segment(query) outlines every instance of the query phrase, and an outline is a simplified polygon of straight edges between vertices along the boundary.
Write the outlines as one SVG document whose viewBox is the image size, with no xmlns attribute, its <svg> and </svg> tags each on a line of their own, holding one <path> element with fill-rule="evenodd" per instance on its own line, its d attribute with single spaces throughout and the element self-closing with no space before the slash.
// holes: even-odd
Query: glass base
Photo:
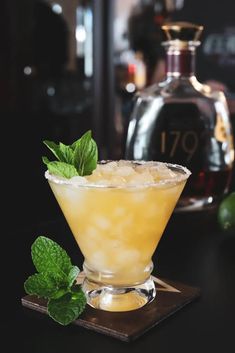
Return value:
<svg viewBox="0 0 235 353">
<path fill-rule="evenodd" d="M 103 285 L 99 283 L 91 281 L 85 278 L 82 286 L 84 292 L 87 298 L 87 303 L 94 308 L 103 310 L 108 311 L 116 312 L 129 311 L 137 309 L 142 307 L 153 300 L 156 296 L 156 292 L 155 285 L 151 277 L 144 282 L 144 283 L 132 286 L 118 287 L 107 285 Z"/>
</svg>

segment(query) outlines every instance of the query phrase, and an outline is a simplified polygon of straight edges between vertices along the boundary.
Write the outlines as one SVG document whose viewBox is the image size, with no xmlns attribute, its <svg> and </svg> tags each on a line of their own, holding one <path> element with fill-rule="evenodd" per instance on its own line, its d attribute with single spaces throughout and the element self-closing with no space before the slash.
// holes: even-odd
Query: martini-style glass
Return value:
<svg viewBox="0 0 235 353">
<path fill-rule="evenodd" d="M 127 167 L 115 167 L 112 172 L 111 166 L 117 162 L 101 162 L 102 167 L 106 166 L 115 184 L 103 182 L 99 172 L 95 173 L 84 182 L 84 178 L 78 177 L 67 179 L 52 175 L 47 171 L 45 175 L 81 251 L 84 257 L 83 269 L 85 276 L 82 286 L 87 298 L 87 303 L 95 308 L 110 311 L 127 311 L 139 308 L 152 301 L 156 295 L 156 290 L 151 275 L 153 268 L 152 257 L 181 193 L 190 174 L 189 170 L 183 166 L 156 162 L 139 162 L 129 161 Z M 132 167 L 139 170 L 138 175 L 133 178 L 129 175 L 128 183 L 125 183 L 124 172 L 131 174 Z M 156 172 L 153 183 L 146 181 L 150 174 L 155 168 Z"/>
</svg>

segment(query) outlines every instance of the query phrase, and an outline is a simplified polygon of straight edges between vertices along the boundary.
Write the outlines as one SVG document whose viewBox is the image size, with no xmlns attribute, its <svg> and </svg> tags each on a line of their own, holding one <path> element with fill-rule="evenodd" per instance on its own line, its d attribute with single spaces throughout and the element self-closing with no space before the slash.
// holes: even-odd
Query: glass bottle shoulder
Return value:
<svg viewBox="0 0 235 353">
<path fill-rule="evenodd" d="M 204 125 L 213 130 L 217 120 L 224 122 L 226 126 L 230 129 L 230 116 L 225 96 L 223 92 L 219 91 L 213 91 L 208 85 L 202 84 L 194 77 L 189 78 L 180 78 L 168 79 L 158 84 L 153 85 L 142 91 L 137 95 L 134 109 L 131 116 L 132 120 L 135 121 L 145 122 L 146 126 L 150 123 L 154 125 L 161 115 L 161 117 L 169 114 L 169 112 L 176 114 L 176 112 L 182 111 L 190 117 L 193 111 L 197 111 L 198 119 L 204 121 Z M 182 112 L 178 115 L 181 116 Z"/>
<path fill-rule="evenodd" d="M 225 95 L 220 91 L 213 91 L 208 85 L 200 83 L 194 75 L 190 77 L 180 77 L 178 78 L 174 77 L 170 77 L 160 83 L 154 84 L 150 86 L 139 92 L 137 96 L 141 100 L 145 100 L 150 101 L 157 98 L 159 99 L 160 97 L 165 101 L 176 101 L 180 102 L 187 101 L 193 99 L 199 100 L 203 99 L 215 102 L 218 101 L 222 102 L 226 104 Z"/>
</svg>

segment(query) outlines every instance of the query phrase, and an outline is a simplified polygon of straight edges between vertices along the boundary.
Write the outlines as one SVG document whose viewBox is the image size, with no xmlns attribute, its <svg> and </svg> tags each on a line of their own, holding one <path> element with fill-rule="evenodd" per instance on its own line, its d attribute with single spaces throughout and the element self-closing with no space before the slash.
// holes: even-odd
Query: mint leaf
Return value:
<svg viewBox="0 0 235 353">
<path fill-rule="evenodd" d="M 51 174 L 58 175 L 69 179 L 70 178 L 74 177 L 72 176 L 77 176 L 79 175 L 76 169 L 73 165 L 58 161 L 51 161 L 53 162 L 46 163 L 48 169 Z M 43 161 L 46 161 L 44 156 Z"/>
<path fill-rule="evenodd" d="M 52 162 L 45 156 L 43 156 L 42 159 L 43 163 L 46 165 L 50 164 Z"/>
<path fill-rule="evenodd" d="M 64 144 L 61 142 L 59 144 L 60 151 L 62 154 L 65 162 L 69 164 L 73 164 L 74 157 L 74 153 L 73 149 L 69 146 Z"/>
<path fill-rule="evenodd" d="M 77 266 L 73 266 L 70 271 L 68 275 L 68 284 L 70 288 L 74 283 L 80 271 L 78 267 Z"/>
<path fill-rule="evenodd" d="M 31 250 L 32 259 L 36 269 L 40 273 L 53 273 L 54 277 L 62 283 L 64 282 L 66 283 L 68 282 L 67 278 L 70 272 L 73 267 L 70 259 L 65 250 L 60 247 L 57 243 L 50 239 L 43 236 L 39 236 L 32 245 Z"/>
<path fill-rule="evenodd" d="M 98 153 L 97 146 L 95 142 L 92 138 L 91 136 L 91 132 L 89 129 L 76 143 L 74 153 L 74 164 L 80 176 L 89 175 L 90 175 L 95 168 L 96 168 L 98 157 Z"/>
<path fill-rule="evenodd" d="M 73 293 L 74 292 L 67 293 L 63 296 L 57 299 L 50 299 L 48 303 L 48 313 L 54 320 L 63 325 L 67 325 L 76 319 L 82 313 L 85 308 L 86 302 L 86 298 L 84 294 L 80 288 L 80 291 Z"/>
<path fill-rule="evenodd" d="M 44 140 L 43 143 L 47 146 L 60 162 L 64 162 L 70 164 L 74 163 L 73 162 L 73 159 L 74 153 L 72 148 L 68 145 L 66 145 L 61 142 L 60 141 L 59 145 L 52 141 L 46 140 Z"/>
<path fill-rule="evenodd" d="M 31 276 L 26 280 L 24 284 L 24 288 L 26 292 L 27 293 L 31 295 L 36 295 L 40 297 L 49 298 L 53 297 L 59 289 L 52 277 L 42 273 L 38 273 Z"/>
<path fill-rule="evenodd" d="M 51 151 L 56 157 L 59 161 L 64 162 L 66 162 L 66 158 L 64 156 L 62 151 L 61 150 L 60 146 L 55 143 L 55 142 L 47 140 L 44 140 L 43 142 Z"/>
</svg>

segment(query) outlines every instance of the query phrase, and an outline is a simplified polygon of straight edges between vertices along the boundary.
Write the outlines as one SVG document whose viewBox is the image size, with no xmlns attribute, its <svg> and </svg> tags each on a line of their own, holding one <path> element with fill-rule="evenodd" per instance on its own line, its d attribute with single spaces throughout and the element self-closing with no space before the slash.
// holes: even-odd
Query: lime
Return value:
<svg viewBox="0 0 235 353">
<path fill-rule="evenodd" d="M 218 221 L 220 225 L 220 227 L 224 230 L 235 230 L 235 192 L 231 192 L 228 196 L 226 196 L 220 204 L 218 210 Z"/>
</svg>

